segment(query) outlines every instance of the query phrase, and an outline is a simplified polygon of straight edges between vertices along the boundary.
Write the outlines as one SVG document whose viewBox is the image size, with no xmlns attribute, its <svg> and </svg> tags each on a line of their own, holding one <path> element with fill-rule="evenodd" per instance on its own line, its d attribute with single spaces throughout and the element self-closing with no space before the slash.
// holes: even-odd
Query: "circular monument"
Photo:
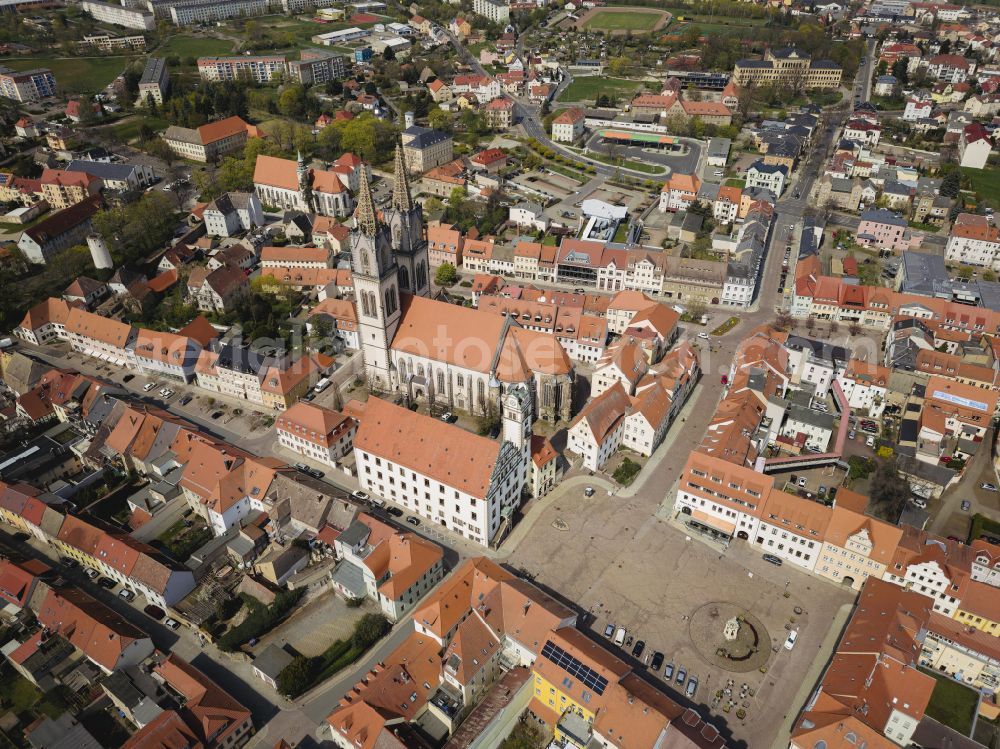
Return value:
<svg viewBox="0 0 1000 749">
<path fill-rule="evenodd" d="M 722 601 L 704 604 L 693 613 L 689 620 L 689 636 L 698 653 L 712 664 L 726 671 L 741 673 L 753 671 L 766 664 L 771 654 L 771 638 L 761 621 L 747 610 L 732 603 Z"/>
</svg>

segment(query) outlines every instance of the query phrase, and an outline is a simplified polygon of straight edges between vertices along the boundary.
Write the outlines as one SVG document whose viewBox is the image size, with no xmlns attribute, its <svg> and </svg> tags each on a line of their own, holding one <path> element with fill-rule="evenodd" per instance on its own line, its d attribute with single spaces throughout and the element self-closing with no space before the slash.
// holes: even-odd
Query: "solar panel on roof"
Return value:
<svg viewBox="0 0 1000 749">
<path fill-rule="evenodd" d="M 599 696 L 603 694 L 607 687 L 608 683 L 607 679 L 590 668 L 552 642 L 548 640 L 542 650 L 542 656 L 561 668 L 569 674 L 580 680 L 584 686 L 591 690 Z"/>
</svg>

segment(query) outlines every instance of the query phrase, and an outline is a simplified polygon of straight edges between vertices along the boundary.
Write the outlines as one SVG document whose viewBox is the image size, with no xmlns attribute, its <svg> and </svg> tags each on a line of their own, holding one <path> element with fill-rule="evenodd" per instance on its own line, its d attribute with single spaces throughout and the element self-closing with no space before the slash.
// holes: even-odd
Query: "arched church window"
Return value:
<svg viewBox="0 0 1000 749">
<path fill-rule="evenodd" d="M 437 375 L 437 387 L 440 392 L 444 392 L 445 388 L 445 383 L 444 374 L 443 370 L 438 370 Z"/>
<path fill-rule="evenodd" d="M 401 265 L 399 271 L 399 278 L 400 286 L 405 290 L 410 290 L 409 275 L 407 267 L 405 265 Z"/>
<path fill-rule="evenodd" d="M 370 307 L 369 300 L 367 292 L 362 292 L 361 294 L 362 314 L 366 316 L 372 316 L 372 312 Z"/>
</svg>

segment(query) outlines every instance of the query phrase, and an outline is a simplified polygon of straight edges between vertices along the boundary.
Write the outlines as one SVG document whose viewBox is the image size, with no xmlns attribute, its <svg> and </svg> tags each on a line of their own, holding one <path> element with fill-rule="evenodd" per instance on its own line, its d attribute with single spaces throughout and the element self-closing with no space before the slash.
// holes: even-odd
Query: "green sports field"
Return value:
<svg viewBox="0 0 1000 749">
<path fill-rule="evenodd" d="M 592 101 L 602 94 L 621 97 L 630 96 L 641 85 L 640 81 L 612 78 L 601 76 L 576 77 L 561 95 L 559 100 L 568 102 L 585 101 Z"/>
<path fill-rule="evenodd" d="M 652 30 L 664 15 L 662 12 L 648 9 L 620 10 L 599 9 L 585 21 L 584 28 L 597 31 L 645 31 Z"/>
</svg>

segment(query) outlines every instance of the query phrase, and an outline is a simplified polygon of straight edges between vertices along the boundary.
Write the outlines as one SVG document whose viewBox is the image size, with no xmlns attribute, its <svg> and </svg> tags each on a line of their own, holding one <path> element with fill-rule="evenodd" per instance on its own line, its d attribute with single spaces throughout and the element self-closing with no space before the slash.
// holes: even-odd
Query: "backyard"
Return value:
<svg viewBox="0 0 1000 749">
<path fill-rule="evenodd" d="M 25 57 L 0 59 L 0 64 L 17 71 L 27 70 L 35 68 L 49 68 L 55 77 L 59 87 L 70 93 L 96 93 L 101 91 L 119 74 L 124 70 L 130 58 L 122 56 L 108 56 L 104 57 L 78 57 L 66 58 L 44 57 Z"/>
<path fill-rule="evenodd" d="M 214 535 L 201 518 L 192 519 L 183 518 L 169 528 L 157 538 L 158 545 L 165 549 L 172 557 L 181 562 L 185 561 L 201 546 L 208 542 Z"/>
<path fill-rule="evenodd" d="M 978 703 L 978 696 L 974 690 L 953 680 L 947 676 L 928 669 L 920 669 L 925 673 L 935 678 L 937 682 L 926 711 L 928 716 L 968 736 L 971 730 Z"/>
</svg>

